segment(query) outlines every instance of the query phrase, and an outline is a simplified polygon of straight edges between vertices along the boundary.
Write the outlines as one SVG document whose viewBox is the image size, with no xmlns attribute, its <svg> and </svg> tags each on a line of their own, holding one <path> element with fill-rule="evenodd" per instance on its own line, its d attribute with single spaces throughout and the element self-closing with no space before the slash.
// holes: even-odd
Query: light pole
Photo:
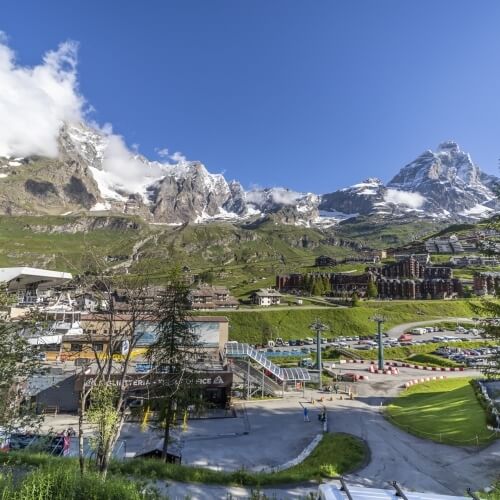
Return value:
<svg viewBox="0 0 500 500">
<path fill-rule="evenodd" d="M 385 321 L 385 317 L 377 315 L 372 318 L 373 321 L 377 323 L 378 341 L 378 369 L 383 371 L 384 367 L 384 357 L 382 337 L 382 325 Z"/>
<path fill-rule="evenodd" d="M 322 390 L 322 380 L 321 376 L 322 372 L 321 343 L 321 335 L 322 331 L 328 330 L 328 326 L 319 321 L 321 320 L 317 319 L 310 325 L 310 329 L 316 332 L 316 336 L 317 354 L 316 366 L 319 371 L 319 390 Z"/>
</svg>

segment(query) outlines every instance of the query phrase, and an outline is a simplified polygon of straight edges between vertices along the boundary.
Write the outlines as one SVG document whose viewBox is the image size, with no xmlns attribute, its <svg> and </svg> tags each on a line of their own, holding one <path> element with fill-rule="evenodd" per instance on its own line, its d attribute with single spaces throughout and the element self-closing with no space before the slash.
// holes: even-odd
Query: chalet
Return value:
<svg viewBox="0 0 500 500">
<path fill-rule="evenodd" d="M 252 301 L 252 303 L 261 306 L 266 306 L 279 305 L 281 302 L 281 298 L 282 296 L 277 290 L 269 288 L 270 289 L 261 289 L 257 291 L 252 293 L 250 297 Z"/>
<path fill-rule="evenodd" d="M 196 310 L 225 309 L 237 309 L 239 305 L 238 300 L 231 296 L 227 288 L 221 286 L 201 285 L 190 292 L 190 297 L 191 309 Z"/>
</svg>

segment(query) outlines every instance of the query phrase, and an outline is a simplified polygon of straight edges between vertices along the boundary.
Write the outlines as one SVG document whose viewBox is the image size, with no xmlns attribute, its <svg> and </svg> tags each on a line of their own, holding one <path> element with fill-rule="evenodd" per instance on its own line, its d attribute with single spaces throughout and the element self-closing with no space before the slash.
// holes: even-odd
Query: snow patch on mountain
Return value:
<svg viewBox="0 0 500 500">
<path fill-rule="evenodd" d="M 499 180 L 484 173 L 473 163 L 469 154 L 462 152 L 456 143 L 448 141 L 439 145 L 435 152 L 428 150 L 406 166 L 386 185 L 379 179 L 373 177 L 335 192 L 322 195 L 301 192 L 281 187 L 244 189 L 237 181 L 228 182 L 222 174 L 209 172 L 201 162 L 189 161 L 179 155 L 177 163 L 172 163 L 172 155 L 167 156 L 168 162 L 151 161 L 128 148 L 123 139 L 108 128 L 98 129 L 83 123 L 64 124 L 60 131 L 59 142 L 60 159 L 80 170 L 78 176 L 92 178 L 95 182 L 89 192 L 93 193 L 92 211 L 118 210 L 127 213 L 135 213 L 157 223 L 178 224 L 189 222 L 203 223 L 217 220 L 238 221 L 271 218 L 277 223 L 327 227 L 352 217 L 376 215 L 390 217 L 479 218 L 500 210 L 493 188 Z M 31 158 L 0 158 L 0 167 L 5 171 L 4 178 L 12 170 L 30 165 Z"/>
<path fill-rule="evenodd" d="M 379 188 L 384 185 L 381 180 L 377 178 L 370 178 L 360 183 L 356 184 L 349 187 L 341 189 L 341 191 L 346 192 L 354 192 L 359 195 L 368 196 L 375 196 L 379 194 Z"/>
</svg>

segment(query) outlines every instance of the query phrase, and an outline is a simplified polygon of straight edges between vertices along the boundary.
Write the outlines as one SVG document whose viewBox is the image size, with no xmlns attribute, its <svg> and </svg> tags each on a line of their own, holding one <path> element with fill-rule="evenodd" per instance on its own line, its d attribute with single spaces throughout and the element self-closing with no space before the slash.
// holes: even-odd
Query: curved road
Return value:
<svg viewBox="0 0 500 500">
<path fill-rule="evenodd" d="M 476 322 L 469 318 L 455 317 L 444 317 L 444 318 L 429 320 L 420 321 L 402 324 L 393 327 L 386 332 L 389 336 L 394 337 L 399 337 L 403 333 L 416 327 L 430 325 L 438 323 L 448 322 L 452 322 L 467 323 L 473 324 Z"/>
<path fill-rule="evenodd" d="M 405 488 L 416 491 L 455 495 L 465 495 L 467 488 L 477 491 L 489 486 L 500 473 L 500 439 L 485 448 L 465 448 L 443 445 L 408 434 L 388 422 L 381 413 L 381 406 L 397 395 L 404 381 L 422 376 L 422 371 L 403 368 L 399 377 L 387 375 L 373 375 L 369 381 L 361 382 L 357 385 L 358 397 L 354 400 L 340 400 L 326 401 L 329 417 L 329 431 L 334 432 L 347 432 L 358 436 L 366 441 L 371 451 L 371 460 L 365 468 L 347 477 L 350 483 L 387 489 L 388 482 L 396 480 Z M 228 494 L 235 498 L 249 498 L 251 490 L 242 488 L 174 483 L 161 487 L 172 498 L 182 499 L 186 496 L 205 498 L 226 499 Z M 290 488 L 262 489 L 268 497 L 277 499 L 304 498 L 308 493 L 317 491 L 317 487 L 313 485 Z M 291 405 L 299 405 L 300 398 L 283 399 L 281 411 L 277 406 L 278 402 L 274 402 L 267 418 L 281 418 Z M 253 455 L 263 445 L 258 434 L 250 432 L 246 453 Z M 366 365 L 349 364 L 341 366 L 343 371 L 366 371 Z M 464 377 L 464 372 L 448 372 L 447 377 Z M 231 442 L 227 440 L 227 446 L 231 446 Z M 477 375 L 471 371 L 466 374 Z M 302 420 L 299 413 L 297 419 Z"/>
<path fill-rule="evenodd" d="M 380 488 L 388 488 L 388 482 L 396 480 L 407 490 L 453 495 L 465 495 L 467 488 L 477 491 L 489 486 L 497 478 L 500 471 L 500 439 L 483 449 L 443 445 L 408 434 L 388 422 L 381 413 L 382 406 L 399 393 L 402 383 L 413 378 L 418 378 L 423 375 L 422 371 L 402 367 L 399 377 L 387 375 L 372 375 L 371 380 L 357 383 L 358 396 L 354 401 L 337 399 L 325 403 L 328 409 L 330 432 L 346 432 L 359 436 L 367 442 L 371 452 L 370 462 L 361 470 L 346 477 L 350 483 Z M 156 484 L 173 499 L 187 497 L 225 499 L 229 494 L 234 498 L 249 498 L 252 490 L 244 488 L 189 484 L 169 482 L 168 486 L 163 482 Z M 317 485 L 288 488 L 263 489 L 262 493 L 275 499 L 302 498 L 317 491 Z M 412 328 L 447 321 L 457 321 L 461 323 L 475 323 L 468 318 L 447 317 L 403 324 L 392 328 L 386 332 L 393 338 Z M 352 364 L 341 365 L 342 371 L 366 371 L 366 365 Z M 293 398 L 282 401 L 284 410 L 294 404 Z M 448 372 L 446 376 L 453 377 L 465 376 L 464 372 Z M 275 407 L 268 415 L 271 419 L 274 412 L 279 419 L 279 410 Z M 255 446 L 259 446 L 258 437 L 254 435 Z M 466 375 L 478 375 L 478 372 L 469 371 Z"/>
</svg>

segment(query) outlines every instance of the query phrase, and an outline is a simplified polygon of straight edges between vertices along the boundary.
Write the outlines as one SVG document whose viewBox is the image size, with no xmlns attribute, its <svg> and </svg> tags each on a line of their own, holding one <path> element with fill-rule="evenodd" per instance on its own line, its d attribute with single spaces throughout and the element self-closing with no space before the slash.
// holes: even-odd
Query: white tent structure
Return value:
<svg viewBox="0 0 500 500">
<path fill-rule="evenodd" d="M 33 304 L 39 302 L 51 290 L 66 283 L 72 279 L 72 274 L 64 272 L 27 267 L 9 267 L 7 268 L 0 268 L 0 282 L 6 286 L 9 293 L 17 293 L 20 304 Z"/>
</svg>

